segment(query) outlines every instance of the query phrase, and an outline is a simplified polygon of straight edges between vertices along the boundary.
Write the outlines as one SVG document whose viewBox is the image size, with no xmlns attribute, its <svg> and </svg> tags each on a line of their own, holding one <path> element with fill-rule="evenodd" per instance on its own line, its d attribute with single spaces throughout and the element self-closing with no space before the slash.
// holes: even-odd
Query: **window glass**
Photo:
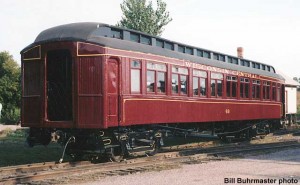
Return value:
<svg viewBox="0 0 300 185">
<path fill-rule="evenodd" d="M 211 73 L 211 78 L 215 79 L 219 79 L 222 80 L 223 78 L 223 74 L 219 73 Z"/>
<path fill-rule="evenodd" d="M 141 68 L 141 65 L 139 61 L 132 61 L 131 63 L 131 67 L 134 68 Z"/>
<path fill-rule="evenodd" d="M 235 98 L 237 94 L 237 77 L 235 76 L 227 76 L 226 89 L 226 93 L 227 97 L 231 98 Z"/>
<path fill-rule="evenodd" d="M 217 93 L 218 97 L 222 97 L 223 89 L 222 81 L 221 80 L 217 80 Z"/>
<path fill-rule="evenodd" d="M 241 65 L 243 66 L 250 67 L 250 62 L 245 60 L 241 60 Z"/>
<path fill-rule="evenodd" d="M 263 82 L 263 98 L 266 99 L 270 99 L 270 82 Z"/>
<path fill-rule="evenodd" d="M 272 86 L 272 100 L 275 101 L 276 101 L 276 83 L 273 83 Z"/>
<path fill-rule="evenodd" d="M 140 92 L 140 69 L 131 69 L 131 92 Z"/>
<path fill-rule="evenodd" d="M 230 94 L 231 88 L 231 83 L 232 82 L 228 81 L 226 83 L 226 95 L 227 97 L 231 97 L 231 92 Z"/>
<path fill-rule="evenodd" d="M 211 96 L 215 96 L 222 97 L 223 85 L 223 74 L 219 73 L 211 73 Z M 215 87 L 212 86 L 214 85 Z"/>
<path fill-rule="evenodd" d="M 155 63 L 151 62 L 147 62 L 147 92 L 164 93 L 166 92 L 165 85 L 166 79 L 165 81 L 166 75 L 166 70 L 167 72 L 166 65 L 164 64 Z"/>
<path fill-rule="evenodd" d="M 188 70 L 186 68 L 176 67 L 178 66 L 173 66 L 172 68 L 172 72 L 176 73 L 185 74 L 187 75 L 188 74 Z"/>
<path fill-rule="evenodd" d="M 215 60 L 219 60 L 219 55 L 214 53 L 213 56 Z"/>
<path fill-rule="evenodd" d="M 180 67 L 174 66 L 172 66 L 172 90 L 173 94 L 176 93 L 179 95 L 187 95 L 188 84 L 187 81 L 188 69 Z"/>
<path fill-rule="evenodd" d="M 206 51 L 203 51 L 203 57 L 206 58 L 210 58 L 210 53 Z"/>
<path fill-rule="evenodd" d="M 185 53 L 185 47 L 183 46 L 178 45 L 178 52 Z"/>
<path fill-rule="evenodd" d="M 243 98 L 249 98 L 249 79 L 245 78 L 240 78 L 240 97 Z"/>
<path fill-rule="evenodd" d="M 237 97 L 237 82 L 232 82 L 232 97 Z"/>
<path fill-rule="evenodd" d="M 206 79 L 202 78 L 200 78 L 200 92 L 201 96 L 206 96 Z"/>
<path fill-rule="evenodd" d="M 192 55 L 193 55 L 193 49 L 191 48 L 186 47 L 185 52 L 186 53 Z"/>
<path fill-rule="evenodd" d="M 219 60 L 221 61 L 225 61 L 225 56 L 223 55 L 219 55 Z"/>
<path fill-rule="evenodd" d="M 148 69 L 147 74 L 147 92 L 154 92 L 155 75 L 154 77 L 155 73 L 154 71 L 149 71 Z"/>
<path fill-rule="evenodd" d="M 215 80 L 212 80 L 211 83 L 211 96 L 216 96 L 216 91 L 215 93 L 216 89 L 216 85 Z"/>
<path fill-rule="evenodd" d="M 203 51 L 199 50 L 197 50 L 197 56 L 203 57 Z"/>
<path fill-rule="evenodd" d="M 198 79 L 200 78 L 196 77 L 193 77 L 193 94 L 195 95 L 199 95 L 199 88 L 198 85 L 199 87 Z"/>
<path fill-rule="evenodd" d="M 252 98 L 257 99 L 261 98 L 260 97 L 260 81 L 258 80 L 253 80 L 252 83 Z"/>
<path fill-rule="evenodd" d="M 280 84 L 278 84 L 277 89 L 277 94 L 276 92 L 277 96 L 277 101 L 281 101 L 281 88 Z"/>
<path fill-rule="evenodd" d="M 181 94 L 187 94 L 187 76 L 181 75 L 180 78 L 181 82 L 180 80 L 181 88 Z"/>
<path fill-rule="evenodd" d="M 194 95 L 206 96 L 206 84 L 207 72 L 198 70 L 193 70 L 193 87 Z"/>
<path fill-rule="evenodd" d="M 141 39 L 141 43 L 149 45 L 151 45 L 151 38 L 147 36 L 143 36 L 142 34 Z"/>
<path fill-rule="evenodd" d="M 193 75 L 195 76 L 204 77 L 202 78 L 207 78 L 207 72 L 198 70 L 193 70 Z"/>
<path fill-rule="evenodd" d="M 166 71 L 166 65 L 165 64 L 161 64 L 148 62 L 147 65 L 147 69 L 158 70 L 162 71 Z"/>
<path fill-rule="evenodd" d="M 236 58 L 232 58 L 232 63 L 237 64 L 238 64 L 238 59 Z"/>
<path fill-rule="evenodd" d="M 245 98 L 249 98 L 249 83 L 245 83 L 244 85 L 245 85 L 244 95 L 245 94 L 244 96 Z"/>
<path fill-rule="evenodd" d="M 141 76 L 141 72 L 140 71 L 141 65 L 140 61 L 133 60 L 135 61 L 131 61 L 131 92 L 140 92 L 140 87 L 141 79 L 140 81 Z"/>
<path fill-rule="evenodd" d="M 166 42 L 165 43 L 165 48 L 170 50 L 174 50 L 174 47 L 172 43 Z"/>
<path fill-rule="evenodd" d="M 111 36 L 112 38 L 116 38 L 121 39 L 122 37 L 121 30 L 111 29 Z"/>
<path fill-rule="evenodd" d="M 178 84 L 179 86 L 178 80 L 178 76 L 180 75 L 176 74 L 172 74 L 172 93 L 173 93 L 177 94 L 178 92 Z"/>
<path fill-rule="evenodd" d="M 162 40 L 158 40 L 157 38 L 156 42 L 156 46 L 159 47 L 163 48 L 164 46 L 164 42 Z"/>
<path fill-rule="evenodd" d="M 165 79 L 166 73 L 162 72 L 157 72 L 157 92 L 160 93 L 164 93 L 166 92 L 165 87 Z"/>
<path fill-rule="evenodd" d="M 130 40 L 134 42 L 139 42 L 139 35 L 138 34 L 130 33 Z"/>
</svg>

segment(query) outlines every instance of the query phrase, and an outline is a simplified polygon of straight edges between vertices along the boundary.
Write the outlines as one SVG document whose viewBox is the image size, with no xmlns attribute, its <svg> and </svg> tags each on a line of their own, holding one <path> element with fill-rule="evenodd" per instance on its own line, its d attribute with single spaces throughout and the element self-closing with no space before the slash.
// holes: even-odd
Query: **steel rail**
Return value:
<svg viewBox="0 0 300 185">
<path fill-rule="evenodd" d="M 185 163 L 197 160 L 203 161 L 212 159 L 211 156 L 229 156 L 235 154 L 270 150 L 296 147 L 300 147 L 300 143 L 297 141 L 291 141 L 287 142 L 282 142 L 263 144 L 230 146 L 214 147 L 203 149 L 192 149 L 181 151 L 160 153 L 155 156 L 144 158 L 129 159 L 119 163 L 113 163 L 109 162 L 107 163 L 93 164 L 85 162 L 79 163 L 76 166 L 76 163 L 64 163 L 60 164 L 46 163 L 38 163 L 38 165 L 23 165 L 14 167 L 14 170 L 9 170 L 9 168 L 0 168 L 0 172 L 7 172 L 7 177 L 0 179 L 0 183 L 8 184 L 27 183 L 25 182 L 37 181 L 65 176 L 67 174 L 71 174 L 73 175 L 83 173 L 101 173 L 105 176 L 106 175 L 125 174 L 132 173 L 136 171 L 146 171 L 158 165 L 171 165 L 175 163 Z M 30 170 L 30 166 L 39 169 L 45 165 L 59 167 L 46 171 Z M 14 172 L 14 174 L 9 174 L 9 172 Z"/>
</svg>

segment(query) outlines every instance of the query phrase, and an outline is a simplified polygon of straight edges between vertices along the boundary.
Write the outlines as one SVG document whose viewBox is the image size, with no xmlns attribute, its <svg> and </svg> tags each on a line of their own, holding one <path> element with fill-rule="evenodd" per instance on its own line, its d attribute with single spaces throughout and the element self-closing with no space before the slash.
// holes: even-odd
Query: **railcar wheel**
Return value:
<svg viewBox="0 0 300 185">
<path fill-rule="evenodd" d="M 122 151 L 121 147 L 113 147 L 108 149 L 107 150 L 107 154 L 110 160 L 115 162 L 119 162 L 123 160 L 124 156 L 124 152 Z"/>
<path fill-rule="evenodd" d="M 145 154 L 152 156 L 156 154 L 160 150 L 162 141 L 162 133 L 160 132 L 155 132 L 153 139 L 153 141 L 150 145 L 150 146 L 152 149 Z"/>
<path fill-rule="evenodd" d="M 70 153 L 67 151 L 67 155 L 69 155 L 72 159 L 74 161 L 79 161 L 83 159 L 83 153 L 75 151 L 77 152 L 74 152 L 74 151 Z"/>
<path fill-rule="evenodd" d="M 153 143 L 150 145 L 152 149 L 151 150 L 146 152 L 147 155 L 152 156 L 156 154 L 157 152 L 158 154 L 159 148 L 160 148 L 158 143 L 159 143 L 158 139 L 154 139 Z"/>
</svg>

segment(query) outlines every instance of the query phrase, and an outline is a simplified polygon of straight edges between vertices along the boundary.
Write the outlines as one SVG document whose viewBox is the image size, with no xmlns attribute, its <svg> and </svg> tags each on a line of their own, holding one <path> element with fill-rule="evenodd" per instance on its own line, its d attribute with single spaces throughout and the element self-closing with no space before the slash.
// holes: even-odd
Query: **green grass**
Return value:
<svg viewBox="0 0 300 185">
<path fill-rule="evenodd" d="M 25 143 L 26 139 L 27 131 L 22 129 L 16 131 L 6 130 L 2 132 L 0 139 L 0 167 L 7 166 L 26 164 L 33 163 L 45 162 L 54 161 L 58 161 L 61 157 L 63 149 L 59 144 L 52 143 L 47 146 L 36 146 L 29 148 Z M 66 155 L 65 160 L 70 160 Z"/>
</svg>

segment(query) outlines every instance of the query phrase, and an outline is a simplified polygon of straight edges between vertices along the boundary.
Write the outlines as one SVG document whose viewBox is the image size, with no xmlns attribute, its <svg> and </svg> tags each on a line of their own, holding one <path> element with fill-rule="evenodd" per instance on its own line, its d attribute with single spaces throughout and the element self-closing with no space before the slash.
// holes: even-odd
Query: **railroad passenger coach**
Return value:
<svg viewBox="0 0 300 185">
<path fill-rule="evenodd" d="M 133 138 L 142 142 L 157 146 L 161 140 L 162 131 L 179 128 L 200 130 L 214 126 L 221 133 L 252 128 L 263 122 L 263 128 L 279 123 L 284 111 L 284 93 L 283 78 L 277 74 L 272 66 L 257 62 L 179 43 L 135 31 L 97 23 L 75 23 L 51 28 L 40 33 L 34 42 L 22 51 L 22 125 L 31 128 L 28 140 L 31 146 L 37 143 L 48 144 L 55 134 L 60 140 L 65 136 L 63 144 L 71 137 L 77 138 L 69 147 L 72 154 L 93 149 L 99 151 L 111 151 L 117 147 L 126 146 L 126 152 L 134 148 Z M 88 141 L 96 136 L 102 142 L 92 144 Z"/>
</svg>

